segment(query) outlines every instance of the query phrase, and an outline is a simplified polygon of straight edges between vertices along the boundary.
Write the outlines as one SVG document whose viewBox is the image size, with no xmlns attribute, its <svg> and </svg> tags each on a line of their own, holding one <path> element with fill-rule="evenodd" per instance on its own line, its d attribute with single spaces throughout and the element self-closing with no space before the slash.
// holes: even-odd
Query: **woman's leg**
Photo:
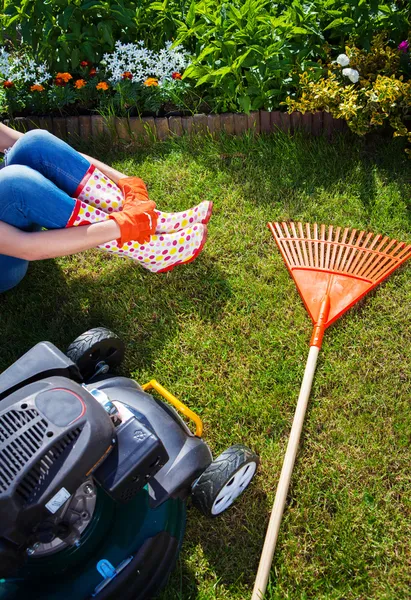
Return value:
<svg viewBox="0 0 411 600">
<path fill-rule="evenodd" d="M 6 159 L 6 165 L 16 164 L 29 166 L 39 172 L 68 194 L 107 213 L 121 210 L 123 202 L 122 194 L 118 186 L 99 170 L 93 166 L 73 148 L 48 132 L 43 130 L 32 130 L 19 139 L 8 153 Z M 171 233 L 198 223 L 206 224 L 211 216 L 212 202 L 204 201 L 197 206 L 185 211 L 174 213 L 168 213 L 157 211 L 159 216 L 156 233 Z"/>
<path fill-rule="evenodd" d="M 57 229 L 103 221 L 109 218 L 108 214 L 85 203 L 70 197 L 43 175 L 29 167 L 21 165 L 9 165 L 0 171 L 0 220 L 23 230 L 29 231 L 38 226 L 50 229 Z M 169 270 L 178 264 L 189 262 L 197 256 L 203 247 L 206 237 L 206 227 L 201 224 L 178 233 L 161 236 L 152 236 L 150 243 L 141 245 L 136 242 L 130 242 L 119 249 L 116 240 L 103 245 L 101 249 L 134 259 L 147 269 L 154 272 Z"/>
<path fill-rule="evenodd" d="M 24 165 L 37 171 L 71 197 L 75 196 L 79 184 L 87 174 L 91 166 L 88 161 L 66 143 L 44 130 L 32 130 L 20 138 L 9 151 L 4 159 L 7 166 L 16 165 Z"/>
<path fill-rule="evenodd" d="M 7 291 L 15 287 L 24 277 L 28 268 L 28 261 L 8 256 L 0 255 L 0 293 Z"/>
<path fill-rule="evenodd" d="M 78 202 L 37 171 L 25 165 L 9 165 L 0 171 L 0 220 L 16 227 L 22 230 L 29 231 L 36 225 L 50 229 L 58 229 L 66 227 L 74 215 Z"/>
<path fill-rule="evenodd" d="M 76 201 L 72 199 L 37 172 L 25 166 L 13 165 L 0 170 L 0 220 L 25 231 L 30 231 L 38 229 L 39 225 L 52 229 L 64 227 L 71 216 L 76 205 Z M 6 291 L 17 285 L 24 277 L 28 268 L 28 261 L 8 256 L 0 255 L 0 292 Z"/>
</svg>

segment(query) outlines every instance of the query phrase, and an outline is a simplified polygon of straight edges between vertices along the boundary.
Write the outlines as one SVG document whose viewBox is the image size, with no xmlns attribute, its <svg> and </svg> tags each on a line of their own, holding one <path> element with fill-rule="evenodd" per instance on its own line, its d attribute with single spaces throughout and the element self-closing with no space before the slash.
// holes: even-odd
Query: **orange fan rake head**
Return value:
<svg viewBox="0 0 411 600">
<path fill-rule="evenodd" d="M 320 347 L 324 330 L 366 294 L 380 283 L 411 256 L 411 245 L 379 235 L 353 229 L 313 224 L 276 222 L 268 224 L 277 244 L 314 324 L 314 329 L 311 344 Z"/>
</svg>

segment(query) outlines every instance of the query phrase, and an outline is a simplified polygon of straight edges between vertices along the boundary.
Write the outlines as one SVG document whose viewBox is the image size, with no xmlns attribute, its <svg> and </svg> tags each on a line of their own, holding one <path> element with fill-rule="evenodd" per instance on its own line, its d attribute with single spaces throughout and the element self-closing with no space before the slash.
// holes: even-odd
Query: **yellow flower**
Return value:
<svg viewBox="0 0 411 600">
<path fill-rule="evenodd" d="M 32 92 L 36 91 L 40 92 L 44 91 L 45 88 L 41 85 L 39 84 L 35 84 L 30 87 L 30 91 Z"/>
<path fill-rule="evenodd" d="M 96 89 L 101 90 L 106 90 L 110 87 L 109 86 L 107 82 L 101 82 L 96 85 Z"/>
<path fill-rule="evenodd" d="M 149 87 L 152 86 L 159 86 L 158 81 L 156 78 L 150 77 L 144 83 L 144 85 Z"/>
<path fill-rule="evenodd" d="M 83 79 L 79 79 L 75 81 L 74 85 L 76 89 L 80 89 L 86 86 L 86 81 Z"/>
</svg>

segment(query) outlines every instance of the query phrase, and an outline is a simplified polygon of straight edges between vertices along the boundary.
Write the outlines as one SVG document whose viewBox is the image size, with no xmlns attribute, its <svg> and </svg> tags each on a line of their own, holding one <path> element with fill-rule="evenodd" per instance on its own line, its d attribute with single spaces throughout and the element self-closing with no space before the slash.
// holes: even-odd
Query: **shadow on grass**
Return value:
<svg viewBox="0 0 411 600">
<path fill-rule="evenodd" d="M 221 272 L 211 259 L 204 255 L 191 265 L 178 268 L 166 275 L 152 275 L 130 261 L 122 260 L 95 252 L 93 261 L 94 273 L 90 268 L 88 261 L 89 254 L 84 254 L 72 259 L 66 259 L 61 263 L 51 260 L 32 264 L 26 277 L 15 289 L 0 296 L 1 318 L 0 326 L 3 342 L 0 349 L 0 369 L 5 369 L 23 353 L 40 341 L 47 340 L 64 350 L 72 340 L 86 330 L 98 326 L 106 326 L 122 337 L 127 343 L 127 356 L 123 369 L 124 375 L 135 369 L 149 368 L 164 344 L 175 336 L 181 319 L 192 317 L 211 322 L 218 320 L 220 312 L 231 295 L 230 289 Z"/>
</svg>

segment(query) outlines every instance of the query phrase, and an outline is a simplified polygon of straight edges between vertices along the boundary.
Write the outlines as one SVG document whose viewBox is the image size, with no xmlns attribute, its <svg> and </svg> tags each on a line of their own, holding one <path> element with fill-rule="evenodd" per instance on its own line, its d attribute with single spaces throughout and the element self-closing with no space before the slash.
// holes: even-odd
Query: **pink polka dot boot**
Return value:
<svg viewBox="0 0 411 600">
<path fill-rule="evenodd" d="M 74 195 L 79 200 L 105 212 L 109 213 L 120 210 L 123 204 L 123 198 L 122 193 L 118 186 L 93 165 L 91 165 L 79 185 Z"/>
<path fill-rule="evenodd" d="M 187 264 L 192 261 L 201 253 L 207 238 L 207 226 L 202 224 L 196 224 L 192 227 L 188 227 L 173 233 L 153 235 L 149 243 L 141 245 L 136 242 L 129 242 L 121 248 L 118 248 L 116 242 L 111 242 L 102 246 L 106 250 L 121 256 L 132 258 L 140 263 L 142 267 L 154 273 L 162 273 L 170 271 L 178 265 Z"/>
<path fill-rule="evenodd" d="M 156 233 L 171 233 L 192 225 L 198 223 L 207 224 L 211 217 L 213 207 L 213 203 L 210 201 L 203 201 L 198 205 L 185 211 L 173 213 L 168 213 L 157 211 L 159 217 L 158 219 Z"/>
<path fill-rule="evenodd" d="M 137 242 L 129 242 L 119 248 L 116 240 L 100 245 L 99 248 L 122 257 L 130 258 L 138 262 L 144 268 L 154 273 L 158 273 L 170 271 L 178 265 L 187 264 L 195 259 L 203 249 L 207 236 L 207 225 L 198 222 L 192 226 L 184 228 L 176 232 L 160 234 L 151 236 L 150 242 L 142 245 Z M 78 226 L 100 222 L 108 219 L 110 215 L 84 202 L 77 201 L 75 208 L 66 227 Z"/>
<path fill-rule="evenodd" d="M 91 165 L 83 179 L 79 185 L 75 193 L 75 197 L 84 202 L 104 212 L 109 213 L 121 210 L 123 203 L 123 197 L 120 188 L 111 180 L 97 168 Z M 198 205 L 185 211 L 170 213 L 157 211 L 159 216 L 156 233 L 172 233 L 180 230 L 188 226 L 192 226 L 198 223 L 207 224 L 210 219 L 212 213 L 213 203 L 209 201 L 204 201 Z"/>
</svg>

